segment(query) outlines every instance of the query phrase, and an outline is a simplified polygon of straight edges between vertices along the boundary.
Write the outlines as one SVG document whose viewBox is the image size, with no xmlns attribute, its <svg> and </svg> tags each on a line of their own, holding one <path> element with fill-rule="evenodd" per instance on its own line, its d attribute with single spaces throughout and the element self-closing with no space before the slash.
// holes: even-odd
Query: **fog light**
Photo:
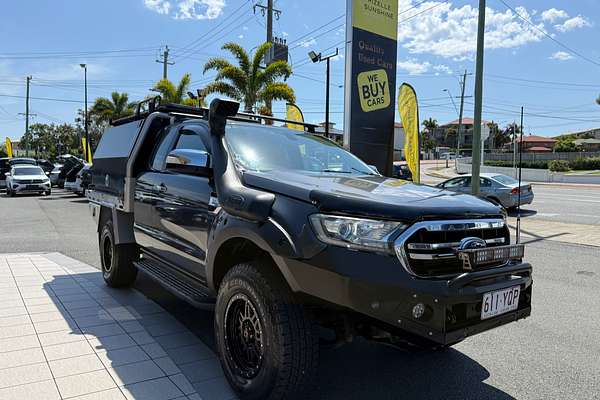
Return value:
<svg viewBox="0 0 600 400">
<path fill-rule="evenodd" d="M 412 314 L 415 319 L 419 319 L 420 318 L 424 315 L 425 311 L 425 306 L 423 303 L 419 303 L 415 305 L 412 310 Z"/>
</svg>

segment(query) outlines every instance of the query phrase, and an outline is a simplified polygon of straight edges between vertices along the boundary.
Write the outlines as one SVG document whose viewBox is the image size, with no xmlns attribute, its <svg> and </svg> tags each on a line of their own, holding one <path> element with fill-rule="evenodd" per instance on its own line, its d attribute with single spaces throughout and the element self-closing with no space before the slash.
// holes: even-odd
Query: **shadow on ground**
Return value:
<svg viewBox="0 0 600 400">
<path fill-rule="evenodd" d="M 334 350 L 327 349 L 321 351 L 321 362 L 318 374 L 317 390 L 307 399 L 378 399 L 514 399 L 510 395 L 484 382 L 490 375 L 486 368 L 457 350 L 451 349 L 440 352 L 408 352 L 391 347 L 359 339 L 353 343 Z M 214 351 L 213 313 L 196 309 L 172 295 L 146 276 L 139 276 L 135 285 L 137 289 L 158 303 L 182 323 Z"/>
</svg>

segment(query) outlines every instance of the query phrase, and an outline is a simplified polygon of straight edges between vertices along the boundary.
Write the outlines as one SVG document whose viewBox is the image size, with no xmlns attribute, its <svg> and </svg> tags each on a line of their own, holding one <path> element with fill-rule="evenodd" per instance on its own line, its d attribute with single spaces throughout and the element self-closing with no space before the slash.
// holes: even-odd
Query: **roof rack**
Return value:
<svg viewBox="0 0 600 400">
<path fill-rule="evenodd" d="M 180 115 L 186 117 L 194 117 L 204 119 L 208 119 L 209 110 L 206 108 L 202 108 L 171 103 L 161 104 L 161 96 L 156 96 L 143 100 L 137 104 L 135 113 L 133 115 L 115 120 L 110 122 L 110 125 L 115 126 L 121 125 L 135 121 L 144 119 L 153 112 L 163 112 L 176 115 Z M 276 122 L 282 122 L 288 124 L 302 125 L 309 133 L 315 133 L 318 125 L 302 122 L 293 121 L 275 117 L 249 113 L 240 112 L 235 116 L 227 119 L 243 122 L 257 123 L 260 124 L 267 121 Z"/>
</svg>

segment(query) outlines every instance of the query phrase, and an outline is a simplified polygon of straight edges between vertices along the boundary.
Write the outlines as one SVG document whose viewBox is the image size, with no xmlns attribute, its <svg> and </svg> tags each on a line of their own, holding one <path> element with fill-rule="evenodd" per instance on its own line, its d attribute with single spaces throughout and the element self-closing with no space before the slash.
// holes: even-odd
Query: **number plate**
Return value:
<svg viewBox="0 0 600 400">
<path fill-rule="evenodd" d="M 484 293 L 481 312 L 481 320 L 486 319 L 512 311 L 516 310 L 518 307 L 520 292 L 520 286 L 516 286 L 510 288 L 492 292 Z"/>
</svg>

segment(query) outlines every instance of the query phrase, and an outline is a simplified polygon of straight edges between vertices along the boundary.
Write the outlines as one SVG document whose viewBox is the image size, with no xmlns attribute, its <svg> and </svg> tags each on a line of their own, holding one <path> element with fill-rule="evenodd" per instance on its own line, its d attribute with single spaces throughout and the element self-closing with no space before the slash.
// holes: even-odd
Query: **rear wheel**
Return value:
<svg viewBox="0 0 600 400">
<path fill-rule="evenodd" d="M 7 189 L 7 194 L 9 197 L 13 197 L 15 196 L 15 192 L 11 189 Z"/>
<path fill-rule="evenodd" d="M 99 244 L 103 277 L 108 286 L 117 287 L 129 286 L 135 281 L 137 274 L 137 270 L 133 264 L 138 257 L 138 249 L 136 244 L 115 244 L 114 229 L 113 222 L 109 219 L 103 226 L 99 238 Z"/>
<path fill-rule="evenodd" d="M 219 289 L 215 313 L 215 333 L 218 351 L 225 376 L 240 398 L 245 400 L 305 398 L 307 392 L 311 390 L 318 364 L 318 335 L 316 325 L 303 306 L 292 303 L 290 290 L 282 288 L 266 276 L 261 270 L 259 262 L 237 264 L 228 272 Z"/>
</svg>

